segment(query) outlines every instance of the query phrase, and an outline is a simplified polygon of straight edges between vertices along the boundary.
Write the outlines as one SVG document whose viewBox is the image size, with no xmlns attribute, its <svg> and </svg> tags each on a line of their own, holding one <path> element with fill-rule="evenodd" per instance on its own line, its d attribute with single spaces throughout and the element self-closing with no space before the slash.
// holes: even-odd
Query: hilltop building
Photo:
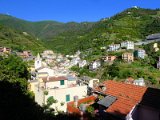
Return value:
<svg viewBox="0 0 160 120">
<path fill-rule="evenodd" d="M 116 56 L 109 55 L 105 57 L 104 60 L 106 62 L 113 62 L 116 58 Z"/>
<path fill-rule="evenodd" d="M 108 50 L 106 51 L 118 51 L 116 50 L 120 49 L 120 44 L 112 44 L 108 46 Z"/>
<path fill-rule="evenodd" d="M 130 53 L 126 52 L 128 53 L 123 53 L 122 55 L 122 59 L 127 62 L 133 62 L 134 61 L 134 57 L 133 53 Z"/>
<path fill-rule="evenodd" d="M 135 57 L 143 59 L 145 58 L 146 54 L 145 50 L 141 49 L 139 49 L 134 52 L 135 56 Z"/>
<path fill-rule="evenodd" d="M 123 47 L 127 49 L 128 50 L 134 50 L 134 42 L 130 41 L 125 41 L 121 43 L 121 48 L 123 48 Z"/>
<path fill-rule="evenodd" d="M 91 64 L 90 62 L 89 68 L 90 70 L 94 70 L 98 69 L 101 65 L 101 61 L 97 60 L 95 62 L 94 60 Z"/>
</svg>

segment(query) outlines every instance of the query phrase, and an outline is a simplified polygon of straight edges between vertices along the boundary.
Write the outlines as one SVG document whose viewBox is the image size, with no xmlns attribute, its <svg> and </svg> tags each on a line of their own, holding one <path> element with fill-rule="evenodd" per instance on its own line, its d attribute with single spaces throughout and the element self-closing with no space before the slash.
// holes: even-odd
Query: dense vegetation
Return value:
<svg viewBox="0 0 160 120">
<path fill-rule="evenodd" d="M 96 23 L 87 31 L 71 31 L 73 32 L 68 31 L 64 33 L 59 34 L 58 36 L 54 36 L 52 40 L 48 41 L 44 41 L 47 43 L 51 43 L 49 47 L 57 51 L 67 54 L 74 52 L 78 50 L 85 51 L 90 49 L 93 53 L 90 54 L 93 55 L 101 55 L 102 53 L 100 49 L 100 47 L 106 46 L 112 43 L 118 43 L 125 40 L 138 41 L 145 39 L 145 36 L 153 33 L 157 33 L 160 32 L 160 25 L 159 27 L 160 20 L 159 16 L 160 12 L 157 8 L 157 10 L 144 9 L 140 8 L 130 8 L 110 18 L 103 19 L 100 21 Z"/>
<path fill-rule="evenodd" d="M 159 32 L 160 30 L 160 25 L 159 27 L 160 20 L 159 16 L 160 14 L 160 10 L 158 9 L 155 10 L 138 8 L 129 8 L 122 12 L 115 15 L 110 18 L 106 18 L 94 23 L 87 22 L 79 23 L 72 22 L 68 23 L 62 23 L 54 21 L 29 22 L 6 15 L 0 15 L 0 24 L 25 32 L 26 32 L 38 38 L 42 39 L 45 44 L 45 47 L 48 48 L 52 49 L 55 51 L 66 54 L 70 54 L 73 53 L 78 50 L 85 51 L 89 49 L 91 49 L 93 53 L 90 54 L 93 55 L 100 55 L 101 57 L 101 52 L 100 47 L 105 46 L 112 43 L 118 43 L 121 41 L 128 40 L 137 41 L 145 39 L 145 36 L 150 34 Z"/>
<path fill-rule="evenodd" d="M 110 52 L 106 54 L 111 55 L 116 55 L 117 57 L 117 59 L 113 63 L 102 62 L 102 66 L 98 69 L 94 71 L 92 71 L 88 69 L 90 67 L 86 66 L 84 68 L 80 68 L 77 66 L 73 66 L 71 69 L 71 70 L 76 71 L 79 75 L 80 76 L 89 76 L 94 78 L 94 77 L 98 78 L 102 81 L 106 80 L 111 79 L 111 80 L 124 81 L 129 77 L 131 77 L 135 79 L 142 78 L 144 78 L 145 82 L 146 82 L 147 86 L 160 88 L 160 71 L 155 67 L 157 67 L 157 63 L 159 59 L 160 53 L 160 51 L 155 52 L 153 48 L 153 43 L 150 43 L 150 44 L 139 46 L 142 48 L 146 51 L 147 56 L 143 59 L 137 58 L 135 56 L 134 61 L 135 62 L 129 63 L 128 63 L 122 60 L 122 53 L 126 51 L 114 52 Z M 160 43 L 158 43 L 158 47 L 160 47 Z M 130 52 L 135 52 L 131 50 L 130 50 Z"/>
<path fill-rule="evenodd" d="M 54 36 L 67 31 L 80 31 L 84 29 L 90 28 L 94 23 L 87 23 L 89 22 L 79 23 L 73 22 L 65 23 L 54 21 L 45 21 L 35 22 L 31 22 L 16 18 L 8 15 L 0 14 L 0 24 L 3 25 L 7 26 L 14 29 L 21 31 L 26 32 L 38 38 L 46 40 L 50 39 Z"/>
<path fill-rule="evenodd" d="M 21 31 L 26 32 L 36 37 L 41 39 L 45 45 L 46 48 L 51 49 L 58 52 L 66 54 L 73 54 L 75 51 L 80 50 L 83 52 L 81 57 L 89 61 L 100 59 L 104 56 L 108 54 L 105 50 L 101 50 L 100 48 L 108 45 L 112 43 L 119 43 L 125 40 L 130 40 L 136 42 L 144 39 L 147 35 L 160 32 L 160 20 L 159 16 L 160 14 L 160 10 L 158 9 L 155 10 L 138 8 L 130 8 L 109 18 L 105 18 L 95 23 L 87 23 L 89 22 L 77 23 L 73 22 L 67 23 L 63 23 L 52 21 L 30 22 L 18 19 L 10 16 L 4 15 L 0 15 L 0 24 L 4 25 L 9 27 L 0 26 L 0 39 L 1 45 L 7 46 L 18 49 L 30 49 L 34 51 L 39 51 L 43 49 L 42 44 L 29 35 L 25 35 L 24 33 L 15 31 L 11 28 Z M 144 46 L 140 46 L 147 51 L 148 56 L 146 59 L 137 61 L 132 64 L 128 64 L 121 62 L 115 63 L 111 66 L 105 65 L 100 69 L 98 71 L 94 72 L 89 71 L 88 68 L 78 69 L 75 67 L 71 68 L 80 73 L 80 75 L 88 75 L 92 77 L 97 77 L 103 79 L 110 78 L 114 78 L 118 77 L 119 78 L 124 79 L 128 76 L 132 76 L 136 78 L 141 77 L 148 79 L 152 79 L 151 83 L 156 84 L 154 81 L 155 79 L 158 80 L 158 72 L 155 68 L 156 63 L 157 59 L 160 54 L 153 52 L 149 45 Z M 122 52 L 117 52 L 109 54 L 116 54 L 116 56 L 121 57 Z M 131 66 L 134 70 L 134 72 L 130 70 Z M 150 74 L 154 72 L 156 74 Z M 145 64 L 141 63 L 145 62 Z M 119 69 L 124 68 L 126 69 Z M 145 72 L 142 71 L 145 70 Z"/>
<path fill-rule="evenodd" d="M 0 46 L 3 46 L 11 48 L 14 50 L 22 51 L 23 50 L 30 50 L 34 52 L 35 53 L 40 52 L 45 49 L 44 48 L 44 47 L 42 43 L 32 36 L 26 33 L 21 32 L 16 30 L 10 29 L 12 28 L 5 27 L 1 25 L 0 26 Z"/>
</svg>

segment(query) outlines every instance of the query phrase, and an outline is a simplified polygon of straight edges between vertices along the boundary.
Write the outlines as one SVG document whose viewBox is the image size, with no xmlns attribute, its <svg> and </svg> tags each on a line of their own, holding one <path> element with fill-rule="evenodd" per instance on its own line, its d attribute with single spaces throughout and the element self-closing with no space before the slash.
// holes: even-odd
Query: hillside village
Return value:
<svg viewBox="0 0 160 120">
<path fill-rule="evenodd" d="M 42 119 L 40 114 L 38 114 L 37 109 L 33 109 L 34 113 L 27 105 L 21 105 L 26 108 L 22 110 L 25 112 L 28 110 L 33 114 L 40 116 L 39 118 L 43 120 L 48 115 L 53 117 L 63 115 L 80 117 L 74 120 L 122 120 L 160 120 L 160 35 L 160 21 L 159 17 L 160 13 L 159 9 L 152 10 L 148 9 L 144 9 L 134 6 L 126 10 L 109 18 L 105 18 L 95 23 L 90 22 L 76 23 L 72 22 L 68 23 L 62 23 L 53 21 L 31 22 L 19 19 L 6 15 L 0 15 L 0 66 L 1 70 L 0 73 L 3 84 L 0 90 L 4 95 L 6 97 L 2 97 L 2 102 L 9 107 L 14 104 L 7 99 L 11 96 L 11 101 L 15 94 L 16 99 L 19 103 L 12 107 L 13 111 L 17 106 L 22 104 L 28 100 L 31 106 L 36 106 L 40 112 L 38 112 L 45 115 Z M 9 93 L 3 93 L 3 91 L 10 89 L 11 85 L 15 89 L 13 96 L 7 91 Z M 25 97 L 17 96 L 20 88 Z M 20 98 L 24 99 L 27 95 L 28 98 L 21 103 Z M 5 21 L 14 21 L 9 24 Z M 73 118 L 64 118 L 68 120 Z"/>
<path fill-rule="evenodd" d="M 77 51 L 74 55 L 64 55 L 55 53 L 51 50 L 46 50 L 34 57 L 31 51 L 23 51 L 21 52 L 13 51 L 9 48 L 4 47 L 0 47 L 0 54 L 3 56 L 7 56 L 10 54 L 16 55 L 20 57 L 25 61 L 29 63 L 31 76 L 29 80 L 29 90 L 33 92 L 35 97 L 34 98 L 37 103 L 42 106 L 45 107 L 46 111 L 53 109 L 54 114 L 58 114 L 60 112 L 65 112 L 72 114 L 74 113 L 79 114 L 82 116 L 87 112 L 99 117 L 106 116 L 112 119 L 121 119 L 130 120 L 135 117 L 139 117 L 142 120 L 149 120 L 154 117 L 157 120 L 158 116 L 159 106 L 152 106 L 148 103 L 152 102 L 147 99 L 152 96 L 155 99 L 160 99 L 160 96 L 156 95 L 159 90 L 160 89 L 156 89 L 147 87 L 146 82 L 142 76 L 136 79 L 131 77 L 132 76 L 127 76 L 126 80 L 122 82 L 117 82 L 113 80 L 102 81 L 95 77 L 83 76 L 76 72 L 71 69 L 76 66 L 82 68 L 88 66 L 87 69 L 90 71 L 96 71 L 102 67 L 104 62 L 112 66 L 113 63 L 114 65 L 114 61 L 123 61 L 129 64 L 140 59 L 144 59 L 148 56 L 145 50 L 131 41 L 124 41 L 119 44 L 112 44 L 108 46 L 102 47 L 105 48 L 107 54 L 103 58 L 95 60 L 89 63 L 89 62 L 81 58 L 81 52 Z M 155 53 L 159 51 L 158 43 L 154 41 L 152 48 Z M 137 113 L 145 112 L 146 115 L 148 113 L 144 111 L 152 112 L 153 114 L 149 114 L 147 117 Z M 119 52 L 121 53 L 120 57 L 115 55 L 110 55 L 111 52 Z M 156 69 L 160 69 L 160 60 L 156 59 L 157 63 Z M 129 90 L 135 91 L 133 95 L 128 93 Z M 119 87 L 119 91 L 115 90 Z M 156 105 L 159 103 L 154 101 Z M 152 109 L 155 109 L 154 113 Z"/>
</svg>

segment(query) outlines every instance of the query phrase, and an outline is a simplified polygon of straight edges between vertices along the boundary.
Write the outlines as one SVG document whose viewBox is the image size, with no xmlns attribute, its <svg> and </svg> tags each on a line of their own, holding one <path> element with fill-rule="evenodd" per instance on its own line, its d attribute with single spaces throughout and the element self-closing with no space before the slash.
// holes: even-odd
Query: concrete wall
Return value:
<svg viewBox="0 0 160 120">
<path fill-rule="evenodd" d="M 48 68 L 44 68 L 40 70 L 37 71 L 40 72 L 47 72 L 49 76 L 54 76 L 55 75 L 54 70 Z"/>
<path fill-rule="evenodd" d="M 71 84 L 76 84 L 76 80 L 68 80 L 67 82 L 68 86 L 73 85 Z"/>
<path fill-rule="evenodd" d="M 64 80 L 64 85 L 60 85 L 60 81 L 48 82 L 46 84 L 46 88 L 52 88 L 56 87 L 61 88 L 67 88 L 68 85 L 66 84 L 68 83 L 67 80 Z"/>
<path fill-rule="evenodd" d="M 38 104 L 42 106 L 44 102 L 45 99 L 44 96 L 45 98 L 44 93 L 43 89 L 38 88 L 38 85 L 36 85 L 34 90 L 35 96 L 35 100 Z"/>
</svg>

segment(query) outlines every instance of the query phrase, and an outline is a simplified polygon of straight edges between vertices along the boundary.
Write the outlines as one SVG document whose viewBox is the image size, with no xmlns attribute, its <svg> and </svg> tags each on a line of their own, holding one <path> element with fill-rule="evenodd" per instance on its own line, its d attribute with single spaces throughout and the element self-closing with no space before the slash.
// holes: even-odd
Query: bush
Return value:
<svg viewBox="0 0 160 120">
<path fill-rule="evenodd" d="M 148 78 L 151 83 L 152 84 L 156 84 L 157 82 L 158 81 L 154 78 L 150 76 Z"/>
<path fill-rule="evenodd" d="M 87 107 L 87 112 L 89 113 L 93 113 L 94 111 L 94 107 L 90 106 Z"/>
</svg>

